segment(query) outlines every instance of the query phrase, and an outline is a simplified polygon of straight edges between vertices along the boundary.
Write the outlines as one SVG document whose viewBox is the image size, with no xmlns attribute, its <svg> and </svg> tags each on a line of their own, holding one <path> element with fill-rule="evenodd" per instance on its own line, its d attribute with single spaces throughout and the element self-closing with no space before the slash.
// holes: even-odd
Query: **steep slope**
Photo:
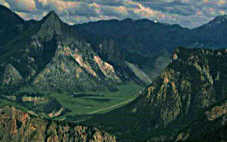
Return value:
<svg viewBox="0 0 227 142">
<path fill-rule="evenodd" d="M 3 80 L 3 85 L 5 86 L 19 84 L 21 82 L 23 82 L 23 79 L 19 72 L 11 65 L 10 64 L 6 66 L 5 71 L 3 77 L 4 77 Z"/>
<path fill-rule="evenodd" d="M 3 142 L 10 142 L 8 141 L 15 142 L 58 142 L 100 142 L 116 142 L 115 137 L 114 137 L 103 131 L 101 131 L 95 128 L 83 126 L 65 122 L 60 122 L 49 120 L 45 120 L 31 115 L 13 107 L 5 107 L 0 109 L 0 141 Z"/>
<path fill-rule="evenodd" d="M 110 56 L 114 55 L 117 52 L 110 52 L 108 47 L 105 47 L 105 42 L 111 42 L 111 44 L 115 46 L 114 48 L 122 52 L 125 59 L 127 61 L 137 65 L 146 73 L 148 74 L 151 79 L 155 78 L 160 72 L 169 62 L 170 57 L 173 50 L 178 46 L 183 45 L 181 46 L 187 45 L 187 34 L 190 30 L 181 27 L 178 25 L 171 25 L 159 23 L 154 22 L 146 19 L 136 20 L 129 19 L 125 19 L 120 21 L 116 20 L 103 21 L 93 22 L 77 25 L 75 25 L 75 29 L 89 41 L 95 46 L 103 45 L 104 51 Z M 159 57 L 163 57 L 164 57 L 160 63 Z"/>
<path fill-rule="evenodd" d="M 24 27 L 24 20 L 14 13 L 9 10 L 9 9 L 5 7 L 0 5 L 0 15 L 1 19 L 0 28 L 0 40 L 1 38 L 0 45 L 0 50 L 1 52 L 1 47 L 8 41 L 16 37 L 14 36 L 16 35 L 23 31 Z"/>
<path fill-rule="evenodd" d="M 176 47 L 181 46 L 193 48 L 225 48 L 226 42 L 226 33 L 227 21 L 226 15 L 222 16 L 218 16 L 216 17 L 208 23 L 194 29 L 190 29 L 184 28 L 178 25 L 172 25 L 160 23 L 156 23 L 147 19 L 134 20 L 130 19 L 120 20 L 109 20 L 105 21 L 91 22 L 74 26 L 76 30 L 93 44 L 97 46 L 105 41 L 111 41 L 119 51 L 122 51 L 125 57 L 125 60 L 137 65 L 147 74 L 153 79 L 167 66 L 171 58 L 171 55 Z M 108 54 L 111 55 L 111 53 L 107 51 Z M 160 57 L 162 58 L 160 63 Z M 110 48 L 106 48 L 107 50 Z"/>
<path fill-rule="evenodd" d="M 227 119 L 226 121 L 227 113 L 227 102 L 225 99 L 225 101 L 212 106 L 207 110 L 202 113 L 200 118 L 197 120 L 193 122 L 184 129 L 177 134 L 175 138 L 175 141 L 178 142 L 183 141 L 187 142 L 191 142 L 194 141 L 194 142 L 198 141 L 213 142 L 226 141 L 227 139 L 226 132 L 227 134 Z"/>
<path fill-rule="evenodd" d="M 225 48 L 224 46 L 226 42 L 226 35 L 225 31 L 227 26 L 227 16 L 225 15 L 216 17 L 208 23 L 196 28 L 192 29 L 183 28 L 178 25 L 172 25 L 154 22 L 147 19 L 134 20 L 130 19 L 120 20 L 109 20 L 105 21 L 91 22 L 83 24 L 75 25 L 75 28 L 83 35 L 93 43 L 96 44 L 100 43 L 103 39 L 108 40 L 106 39 L 112 40 L 125 51 L 125 54 L 133 54 L 138 56 L 147 57 L 157 55 L 160 51 L 164 50 L 168 51 L 172 53 L 176 47 L 181 46 L 187 47 L 191 47 L 218 48 Z"/>
<path fill-rule="evenodd" d="M 75 77 L 75 71 L 66 74 L 58 69 L 53 71 L 54 66 L 61 66 L 56 64 L 61 64 L 58 57 L 58 62 L 53 62 L 52 58 L 57 55 L 57 47 L 70 48 L 70 52 L 74 53 L 72 50 L 78 49 L 83 60 L 78 57 L 77 60 L 84 61 L 79 63 L 79 67 L 85 72 L 84 75 L 92 81 L 88 83 L 89 88 L 98 89 L 94 84 L 101 86 L 101 88 L 109 88 L 99 82 L 104 81 L 107 86 L 117 86 L 118 82 L 133 81 L 142 84 L 148 84 L 167 66 L 170 61 L 170 56 L 177 46 L 198 47 L 204 47 L 219 48 L 225 46 L 225 34 L 226 16 L 221 16 L 217 17 L 211 22 L 193 30 L 183 28 L 178 25 L 171 25 L 159 23 L 144 19 L 138 20 L 127 19 L 119 21 L 115 20 L 93 22 L 72 26 L 63 23 L 59 17 L 52 11 L 40 21 L 23 21 L 15 14 L 6 8 L 2 6 L 3 15 L 11 15 L 9 20 L 5 19 L 5 23 L 3 27 L 4 31 L 12 22 L 18 23 L 22 26 L 21 30 L 13 40 L 7 40 L 3 47 L 0 47 L 0 73 L 4 72 L 6 64 L 10 64 L 15 67 L 25 80 L 25 82 L 29 84 L 37 82 L 37 86 L 41 88 L 48 88 L 54 90 L 64 90 L 79 83 L 75 81 L 68 81 L 69 86 L 57 84 L 48 85 L 48 83 L 42 86 L 43 82 L 52 82 L 62 76 L 61 78 L 68 78 L 71 80 Z M 66 65 L 66 69 L 77 70 L 77 67 L 72 67 L 75 63 L 66 59 L 63 60 L 69 62 L 70 66 Z M 53 69 L 46 69 L 51 71 L 51 75 L 44 72 L 47 65 Z M 74 90 L 80 90 L 77 85 Z M 49 79 L 39 80 L 42 78 L 47 78 L 48 75 Z M 1 74 L 0 79 L 5 78 Z M 87 88 L 83 84 L 81 88 Z M 87 82 L 81 83 L 86 84 Z"/>
<path fill-rule="evenodd" d="M 219 115 L 212 112 L 221 102 L 226 101 L 226 95 L 227 91 L 226 86 L 227 72 L 226 67 L 227 69 L 227 50 L 224 49 L 220 50 L 196 49 L 177 48 L 174 52 L 172 61 L 156 80 L 149 86 L 143 92 L 135 101 L 120 109 L 104 115 L 98 115 L 89 121 L 87 123 L 97 126 L 106 130 L 117 136 L 120 141 L 143 141 L 147 140 L 154 141 L 167 141 L 174 140 L 175 135 L 180 131 L 188 127 L 193 140 L 193 135 L 200 140 L 199 134 L 193 131 L 197 122 L 206 129 L 205 122 L 209 122 L 207 128 L 214 127 L 221 130 L 226 125 L 221 125 L 222 123 L 217 122 L 217 127 L 215 122 L 210 121 L 210 117 L 214 120 L 219 119 L 219 116 L 226 116 L 226 108 L 224 103 Z M 211 133 L 214 129 L 208 130 L 204 129 L 203 133 L 207 134 Z M 124 124 L 123 126 L 118 124 Z"/>
<path fill-rule="evenodd" d="M 203 25 L 199 27 L 192 30 L 191 34 L 193 35 L 191 39 L 193 40 L 195 46 L 203 48 L 203 47 L 208 48 L 225 48 L 226 42 L 226 37 L 227 35 L 225 31 L 226 31 L 227 27 L 227 15 L 222 15 L 224 16 L 218 16 L 216 17 L 212 20 L 206 24 Z"/>
<path fill-rule="evenodd" d="M 149 56 L 154 52 L 158 52 L 162 49 L 173 50 L 176 46 L 183 45 L 182 41 L 177 40 L 181 37 L 184 39 L 186 32 L 190 30 L 183 28 L 178 25 L 171 25 L 159 23 L 154 22 L 146 19 L 136 20 L 128 19 L 120 21 L 116 20 L 104 21 L 92 22 L 84 24 L 79 25 L 75 25 L 75 27 L 78 31 L 82 33 L 87 33 L 83 35 L 92 41 L 92 43 L 98 42 L 103 39 L 111 39 L 115 41 L 122 49 L 131 53 L 135 52 L 140 55 L 143 54 Z M 161 38 L 163 42 L 159 42 Z M 96 35 L 95 37 L 92 35 Z"/>
<path fill-rule="evenodd" d="M 105 90 L 103 89 L 117 90 L 117 85 L 127 83 L 128 81 L 132 81 L 138 84 L 146 84 L 148 81 L 135 74 L 128 66 L 121 55 L 121 52 L 114 49 L 114 55 L 112 56 L 106 55 L 103 51 L 102 47 L 99 47 L 99 52 L 96 51 L 97 48 L 94 47 L 82 37 L 78 33 L 74 28 L 62 22 L 55 12 L 52 11 L 40 21 L 29 21 L 24 24 L 28 27 L 18 37 L 4 45 L 2 52 L 0 54 L 0 78 L 2 81 L 5 77 L 4 71 L 9 63 L 21 74 L 25 84 L 19 84 L 22 85 L 28 84 L 43 90 L 57 91 L 55 90 L 64 91 L 68 91 L 72 92 L 76 91 Z M 99 55 L 104 55 L 108 57 L 107 59 Z M 111 45 L 107 44 L 105 45 L 111 48 Z M 120 56 L 115 56 L 115 52 Z"/>
</svg>

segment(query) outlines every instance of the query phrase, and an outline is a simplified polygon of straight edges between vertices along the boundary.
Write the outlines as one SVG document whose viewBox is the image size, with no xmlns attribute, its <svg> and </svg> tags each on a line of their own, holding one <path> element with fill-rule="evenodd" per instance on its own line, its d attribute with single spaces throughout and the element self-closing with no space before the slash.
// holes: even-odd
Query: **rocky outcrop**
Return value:
<svg viewBox="0 0 227 142">
<path fill-rule="evenodd" d="M 69 47 L 61 44 L 59 44 L 57 49 L 55 55 L 50 63 L 47 64 L 47 65 L 42 72 L 38 74 L 36 78 L 34 79 L 33 84 L 39 88 L 44 89 L 51 90 L 60 89 L 58 90 L 70 91 L 68 90 L 73 91 L 73 89 L 78 90 L 88 89 L 89 90 L 96 88 L 95 81 L 96 74 L 90 66 L 78 59 L 78 60 L 74 59 L 73 52 Z M 81 62 L 78 63 L 78 61 L 81 61 Z"/>
<path fill-rule="evenodd" d="M 227 140 L 222 138 L 224 130 L 226 127 L 225 121 L 227 108 L 226 109 L 227 81 L 227 63 L 227 54 L 225 50 L 195 49 L 181 48 L 176 49 L 173 55 L 172 61 L 159 76 L 152 83 L 152 84 L 145 88 L 141 95 L 135 100 L 133 102 L 122 108 L 102 116 L 98 116 L 87 122 L 95 125 L 95 126 L 99 127 L 99 125 L 104 123 L 104 129 L 109 130 L 115 134 L 120 141 L 125 142 L 129 141 L 134 142 L 140 141 L 155 142 L 174 141 L 178 139 L 180 141 L 209 141 L 206 137 L 213 133 L 221 136 L 222 140 Z M 115 123 L 111 123 L 114 121 L 124 124 L 124 127 Z M 184 129 L 184 133 L 179 133 Z M 213 140 L 217 140 L 216 136 Z"/>
<path fill-rule="evenodd" d="M 227 101 L 223 103 L 223 104 L 212 107 L 213 108 L 208 111 L 206 111 L 206 115 L 208 120 L 211 121 L 213 121 L 219 118 L 219 117 L 223 117 L 223 116 L 227 115 Z"/>
<path fill-rule="evenodd" d="M 13 73 L 5 72 L 11 75 L 6 76 L 4 80 L 5 84 L 11 84 L 13 85 L 18 82 L 21 78 L 15 78 L 16 76 L 19 77 L 20 73 L 24 81 L 22 85 L 28 84 L 35 88 L 46 91 L 69 92 L 103 90 L 117 90 L 119 84 L 128 84 L 130 81 L 140 85 L 145 82 L 137 77 L 130 68 L 120 60 L 125 60 L 123 57 L 119 58 L 121 54 L 115 44 L 105 44 L 105 49 L 97 47 L 91 43 L 84 37 L 79 35 L 78 31 L 61 21 L 61 19 L 52 11 L 40 21 L 32 23 L 26 29 L 20 37 L 17 43 L 11 42 L 4 48 L 5 50 L 0 59 L 0 80 L 2 80 L 2 70 L 7 64 L 11 64 L 19 71 L 13 70 L 15 79 L 14 83 L 11 83 Z M 112 54 L 106 54 L 110 52 Z M 103 51 L 108 51 L 107 53 Z"/>
<path fill-rule="evenodd" d="M 114 67 L 108 63 L 103 61 L 99 56 L 94 56 L 94 60 L 99 67 L 102 72 L 107 78 L 121 82 L 119 81 L 121 81 L 120 79 L 116 74 Z"/>
<path fill-rule="evenodd" d="M 175 142 L 190 142 L 194 141 L 215 142 L 226 141 L 227 139 L 226 132 L 227 134 L 227 101 L 224 101 L 224 102 L 217 104 L 213 106 L 207 110 L 202 113 L 200 118 L 199 119 L 194 121 L 183 130 L 178 133 L 175 139 Z"/>
<path fill-rule="evenodd" d="M 178 119 L 180 117 L 186 117 L 190 114 L 191 119 L 197 118 L 199 112 L 207 108 L 221 100 L 225 99 L 226 94 L 225 94 L 227 90 L 225 88 L 226 76 L 225 63 L 227 55 L 223 50 L 217 51 L 201 49 L 193 49 L 177 48 L 174 54 L 172 63 L 162 72 L 160 76 L 152 85 L 147 88 L 146 99 L 147 103 L 155 108 L 159 110 L 157 114 L 160 116 L 159 124 L 163 124 L 163 127 L 165 127 L 171 122 Z M 222 55 L 218 54 L 221 53 Z"/>
<path fill-rule="evenodd" d="M 63 112 L 64 110 L 64 108 L 59 108 L 61 109 L 56 112 L 52 112 L 47 115 L 51 118 L 60 116 Z"/>
<path fill-rule="evenodd" d="M 5 67 L 5 71 L 4 71 L 2 84 L 6 86 L 12 86 L 19 85 L 21 82 L 22 84 L 23 78 L 21 75 L 13 65 L 9 64 Z"/>
<path fill-rule="evenodd" d="M 145 107 L 150 107 L 149 116 L 150 121 L 155 124 L 155 129 L 162 129 L 167 130 L 174 129 L 174 132 L 169 132 L 172 136 L 177 131 L 186 127 L 193 131 L 189 133 L 179 134 L 178 136 L 182 141 L 187 140 L 192 137 L 193 133 L 200 132 L 199 129 L 195 132 L 194 129 L 194 125 L 198 127 L 204 125 L 204 128 L 209 127 L 222 128 L 226 126 L 213 123 L 209 125 L 210 121 L 218 120 L 219 117 L 225 117 L 227 110 L 225 102 L 220 106 L 216 104 L 226 99 L 227 90 L 226 87 L 226 83 L 227 66 L 225 63 L 227 60 L 227 55 L 225 50 L 194 49 L 178 48 L 174 51 L 172 62 L 151 85 L 147 87 L 146 92 L 144 95 L 146 105 L 138 105 L 137 110 L 141 110 Z M 212 131 L 201 128 L 203 130 L 203 134 L 206 135 Z M 197 135 L 194 141 L 199 140 L 203 140 L 202 136 Z M 204 116 L 207 123 L 201 121 L 201 115 Z M 165 140 L 171 139 L 171 137 L 167 137 Z M 204 136 L 205 141 L 207 140 Z"/>
<path fill-rule="evenodd" d="M 55 55 L 52 59 L 46 66 L 43 71 L 38 74 L 35 78 L 33 82 L 34 86 L 42 89 L 51 90 L 56 90 L 56 89 L 64 91 L 72 91 L 95 90 L 99 89 L 108 88 L 108 84 L 116 84 L 121 82 L 120 78 L 116 75 L 115 70 L 111 65 L 106 62 L 104 62 L 101 58 L 97 58 L 96 54 L 89 45 L 81 42 L 75 42 L 70 45 L 67 45 L 63 43 L 58 43 L 58 47 L 56 51 Z"/>
<path fill-rule="evenodd" d="M 99 130 L 95 128 L 85 126 L 77 125 L 65 122 L 60 122 L 49 120 L 44 120 L 37 117 L 31 115 L 15 108 L 16 107 L 5 107 L 0 109 L 0 142 L 10 142 L 8 141 L 16 142 L 116 142 L 115 138 L 107 133 Z"/>
</svg>

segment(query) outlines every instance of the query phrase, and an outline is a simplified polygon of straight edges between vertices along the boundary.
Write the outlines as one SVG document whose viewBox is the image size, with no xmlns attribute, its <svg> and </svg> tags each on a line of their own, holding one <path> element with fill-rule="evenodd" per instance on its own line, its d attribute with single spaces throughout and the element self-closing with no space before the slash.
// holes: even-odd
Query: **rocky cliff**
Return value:
<svg viewBox="0 0 227 142">
<path fill-rule="evenodd" d="M 177 48 L 173 56 L 172 63 L 162 72 L 160 76 L 152 85 L 147 88 L 146 99 L 147 104 L 155 110 L 159 110 L 158 112 L 160 119 L 158 120 L 161 127 L 165 127 L 171 122 L 179 118 L 187 117 L 189 114 L 191 119 L 197 118 L 197 114 L 201 111 L 218 102 L 226 98 L 227 89 L 226 88 L 226 70 L 227 64 L 225 63 L 227 59 L 227 50 L 217 50 L 193 49 Z"/>
<path fill-rule="evenodd" d="M 226 65 L 227 57 L 227 50 L 191 49 L 177 48 L 174 53 L 172 58 L 172 62 L 151 85 L 147 88 L 143 98 L 137 104 L 136 108 L 138 112 L 149 117 L 149 119 L 145 122 L 149 125 L 154 127 L 153 130 L 168 130 L 165 134 L 157 134 L 166 140 L 170 139 L 181 129 L 187 127 L 191 130 L 188 135 L 188 139 L 208 141 L 208 139 L 203 135 L 207 135 L 213 131 L 226 127 L 224 120 L 219 122 L 209 122 L 212 121 L 217 121 L 220 116 L 222 120 L 227 113 L 227 109 L 224 102 L 221 106 L 216 105 L 220 102 L 226 100 L 227 92 L 226 85 L 227 63 Z M 206 129 L 206 127 L 213 127 L 213 129 Z M 213 137 L 212 140 L 217 141 L 218 139 Z M 148 106 L 151 110 L 147 110 Z M 143 111 L 145 108 L 147 111 Z M 218 131 L 216 135 L 219 135 Z M 200 117 L 204 116 L 203 119 Z M 197 129 L 194 128 L 196 125 Z"/>
<path fill-rule="evenodd" d="M 187 140 L 199 140 L 210 141 L 207 137 L 214 132 L 218 136 L 220 132 L 218 131 L 226 128 L 226 123 L 224 123 L 227 113 L 226 103 L 227 91 L 227 75 L 227 63 L 226 65 L 227 57 L 227 50 L 224 49 L 220 50 L 198 49 L 177 48 L 174 52 L 171 63 L 164 70 L 159 77 L 154 80 L 152 84 L 146 88 L 142 94 L 133 102 L 126 106 L 118 110 L 116 110 L 103 116 L 97 116 L 94 118 L 97 122 L 93 125 L 98 126 L 100 121 L 104 121 L 102 128 L 114 133 L 120 141 L 146 141 L 144 140 L 153 141 L 174 141 L 176 135 L 182 130 L 186 130 L 188 136 Z M 226 140 L 226 136 L 222 138 L 223 134 L 219 135 L 222 140 Z M 125 127 L 123 127 L 115 123 L 123 123 Z M 218 137 L 212 137 L 214 141 L 218 140 Z"/>
<path fill-rule="evenodd" d="M 4 107 L 0 109 L 0 141 L 3 142 L 59 142 L 116 142 L 115 138 L 107 133 L 99 130 L 95 128 L 83 126 L 65 122 L 60 122 L 49 120 L 44 120 L 17 109 L 14 107 Z"/>
<path fill-rule="evenodd" d="M 186 142 L 203 142 L 201 141 L 208 142 L 215 142 L 226 141 L 227 139 L 226 132 L 227 134 L 227 102 L 225 99 L 225 101 L 212 106 L 201 114 L 200 118 L 194 121 L 189 125 L 178 133 L 175 138 L 174 137 L 175 142 L 185 141 Z"/>
</svg>

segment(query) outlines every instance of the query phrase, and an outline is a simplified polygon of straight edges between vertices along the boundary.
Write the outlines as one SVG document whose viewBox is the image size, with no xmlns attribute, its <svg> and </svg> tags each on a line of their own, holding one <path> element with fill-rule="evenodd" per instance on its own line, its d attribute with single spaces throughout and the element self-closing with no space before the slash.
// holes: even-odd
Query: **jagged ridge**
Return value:
<svg viewBox="0 0 227 142">
<path fill-rule="evenodd" d="M 117 61 L 111 59 L 107 61 L 96 51 L 97 47 L 95 47 L 81 37 L 79 35 L 75 29 L 62 22 L 55 12 L 52 11 L 40 21 L 36 22 L 31 26 L 29 26 L 20 37 L 14 41 L 9 43 L 4 49 L 5 50 L 1 57 L 0 70 L 5 70 L 7 64 L 11 64 L 21 75 L 24 80 L 25 84 L 31 84 L 39 89 L 50 90 L 70 91 L 71 92 L 75 91 L 94 90 L 103 90 L 105 89 L 116 90 L 118 84 L 127 82 L 128 81 L 133 81 L 137 83 L 146 83 L 148 82 L 136 74 L 133 70 L 130 69 L 124 61 L 119 64 L 121 58 L 117 57 Z M 1 71 L 0 77 L 2 81 L 5 75 Z M 20 86 L 24 84 L 16 84 Z"/>
<path fill-rule="evenodd" d="M 202 137 L 207 135 L 213 131 L 208 129 L 204 131 L 201 137 L 198 137 L 199 131 L 195 131 L 195 125 L 204 126 L 200 129 L 206 128 L 206 124 L 217 129 L 226 127 L 226 124 L 222 125 L 225 119 L 226 113 L 226 107 L 224 102 L 222 109 L 219 109 L 221 115 L 214 111 L 214 113 L 206 113 L 211 111 L 210 109 L 218 105 L 218 103 L 226 101 L 226 97 L 227 91 L 226 87 L 227 81 L 227 63 L 226 65 L 227 57 L 227 50 L 225 49 L 220 50 L 200 49 L 177 48 L 174 52 L 171 63 L 169 64 L 157 79 L 153 81 L 136 100 L 124 107 L 107 114 L 94 117 L 91 121 L 85 122 L 111 132 L 116 135 L 119 140 L 123 142 L 132 141 L 143 141 L 147 140 L 152 142 L 155 141 L 174 141 L 176 135 L 178 135 L 178 132 L 189 127 L 191 137 L 187 137 L 187 140 L 202 140 Z M 215 123 L 219 118 L 221 119 L 220 123 Z M 124 124 L 124 127 L 118 124 L 116 123 Z M 217 137 L 216 137 L 211 140 L 217 140 Z M 210 117 L 214 118 L 211 122 Z M 206 136 L 204 140 L 208 140 Z"/>
<path fill-rule="evenodd" d="M 15 142 L 58 142 L 94 142 L 116 142 L 115 138 L 107 133 L 99 130 L 95 128 L 83 126 L 65 122 L 60 122 L 49 120 L 44 120 L 33 116 L 20 110 L 13 107 L 5 107 L 0 109 L 0 141 L 3 142 L 10 142 L 8 141 Z"/>
</svg>

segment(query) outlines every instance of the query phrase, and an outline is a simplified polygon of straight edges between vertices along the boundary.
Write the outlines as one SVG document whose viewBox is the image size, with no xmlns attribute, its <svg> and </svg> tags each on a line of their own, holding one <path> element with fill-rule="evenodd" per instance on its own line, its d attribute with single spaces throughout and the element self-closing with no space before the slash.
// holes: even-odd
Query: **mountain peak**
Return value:
<svg viewBox="0 0 227 142">
<path fill-rule="evenodd" d="M 50 11 L 43 19 L 42 21 L 46 21 L 50 22 L 51 21 L 55 22 L 58 21 L 62 22 L 60 18 L 58 16 L 55 11 Z"/>
<path fill-rule="evenodd" d="M 52 37 L 52 35 L 57 34 L 57 35 L 61 35 L 63 32 L 62 28 L 66 27 L 65 26 L 65 24 L 63 22 L 54 11 L 50 11 L 41 21 L 40 20 L 41 24 L 40 32 L 43 36 L 43 34 L 48 32 L 48 36 Z"/>
<path fill-rule="evenodd" d="M 227 15 L 222 15 L 215 17 L 215 19 L 222 20 L 227 20 Z"/>
<path fill-rule="evenodd" d="M 211 22 L 208 23 L 210 24 L 216 24 L 227 23 L 227 15 L 220 15 L 222 16 L 218 16 L 214 18 Z"/>
</svg>

